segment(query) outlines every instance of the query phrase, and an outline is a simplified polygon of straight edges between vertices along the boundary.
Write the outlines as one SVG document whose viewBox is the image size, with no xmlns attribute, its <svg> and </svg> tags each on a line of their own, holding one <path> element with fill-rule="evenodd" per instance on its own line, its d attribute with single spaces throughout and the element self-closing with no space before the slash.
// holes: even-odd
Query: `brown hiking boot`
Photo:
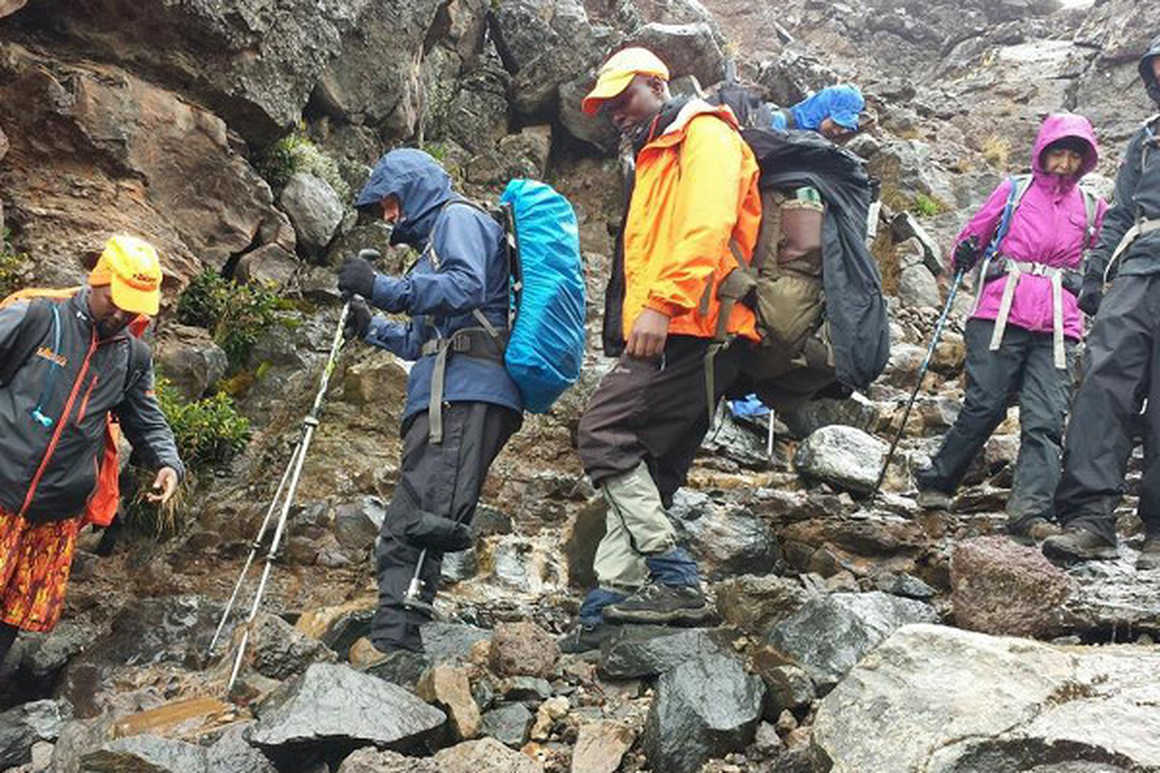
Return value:
<svg viewBox="0 0 1160 773">
<path fill-rule="evenodd" d="M 1041 542 L 1048 538 L 1061 534 L 1061 528 L 1057 525 L 1040 516 L 1030 518 L 1022 518 L 1008 521 L 1007 531 L 1014 541 L 1024 544 L 1031 544 Z"/>
<path fill-rule="evenodd" d="M 1065 529 L 1061 534 L 1049 538 L 1044 541 L 1042 548 L 1044 555 L 1051 559 L 1068 562 L 1095 560 L 1114 560 L 1119 556 L 1116 545 L 1108 542 L 1097 534 L 1082 528 L 1074 527 Z"/>
<path fill-rule="evenodd" d="M 1139 571 L 1146 571 L 1160 568 L 1160 535 L 1155 535 L 1146 538 L 1136 562 L 1136 569 Z"/>
</svg>

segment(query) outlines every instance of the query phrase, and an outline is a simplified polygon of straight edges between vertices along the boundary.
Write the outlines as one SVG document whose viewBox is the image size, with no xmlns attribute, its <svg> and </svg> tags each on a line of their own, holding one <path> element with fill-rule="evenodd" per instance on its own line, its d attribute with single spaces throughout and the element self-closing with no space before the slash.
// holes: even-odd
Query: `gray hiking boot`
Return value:
<svg viewBox="0 0 1160 773">
<path fill-rule="evenodd" d="M 614 622 L 649 623 L 663 624 L 670 623 L 696 623 L 704 621 L 711 613 L 700 590 L 690 586 L 670 586 L 653 582 L 622 601 L 604 608 L 603 615 L 606 620 Z"/>
<path fill-rule="evenodd" d="M 1032 544 L 1040 542 L 1048 538 L 1061 534 L 1061 527 L 1041 517 L 1032 517 L 1009 520 L 1005 529 L 1014 541 L 1024 544 Z"/>
<path fill-rule="evenodd" d="M 1118 556 L 1117 547 L 1098 535 L 1083 528 L 1074 527 L 1065 529 L 1061 534 L 1046 539 L 1042 546 L 1043 553 L 1047 558 L 1067 562 L 1097 560 L 1115 560 Z"/>
<path fill-rule="evenodd" d="M 1160 568 L 1160 535 L 1156 535 L 1147 537 L 1142 547 L 1136 562 L 1136 569 L 1139 571 L 1146 571 Z"/>
<path fill-rule="evenodd" d="M 953 499 L 953 495 L 931 488 L 926 489 L 920 489 L 916 498 L 917 504 L 924 509 L 937 510 L 949 510 Z"/>
<path fill-rule="evenodd" d="M 602 622 L 594 624 L 588 624 L 577 622 L 576 626 L 557 640 L 562 653 L 571 654 L 586 652 L 600 648 L 604 641 L 620 630 L 622 626 Z"/>
</svg>

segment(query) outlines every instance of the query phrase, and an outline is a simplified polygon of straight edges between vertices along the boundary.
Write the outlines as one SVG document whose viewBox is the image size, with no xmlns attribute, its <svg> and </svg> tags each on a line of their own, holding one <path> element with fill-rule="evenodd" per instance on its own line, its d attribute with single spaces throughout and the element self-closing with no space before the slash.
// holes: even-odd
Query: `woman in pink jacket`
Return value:
<svg viewBox="0 0 1160 773">
<path fill-rule="evenodd" d="M 946 507 L 968 467 L 997 425 L 1005 418 L 1010 395 L 1019 394 L 1021 441 L 1013 487 L 1007 506 L 1009 532 L 1016 536 L 1041 539 L 1056 530 L 1051 523 L 1053 494 L 1060 475 L 1061 438 L 1071 393 L 1070 369 L 1076 344 L 1083 335 L 1083 321 L 1075 300 L 1081 284 L 1083 253 L 1094 244 L 1107 204 L 1080 190 L 1079 180 L 1098 164 L 1098 147 L 1090 121 L 1080 115 L 1062 113 L 1046 117 L 1032 150 L 1032 175 L 1009 178 L 999 185 L 957 238 L 952 263 L 954 271 L 969 270 L 982 259 L 981 291 L 965 328 L 967 388 L 963 408 L 930 465 L 916 472 L 920 505 L 932 508 Z M 984 248 L 998 237 L 998 243 L 991 257 Z M 1003 232 L 1004 212 L 1012 211 Z"/>
</svg>

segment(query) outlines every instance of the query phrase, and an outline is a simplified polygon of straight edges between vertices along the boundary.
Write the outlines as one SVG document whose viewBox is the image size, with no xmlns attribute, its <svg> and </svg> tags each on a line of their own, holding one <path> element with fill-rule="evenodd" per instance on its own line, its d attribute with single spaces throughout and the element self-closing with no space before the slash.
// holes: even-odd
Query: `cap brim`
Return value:
<svg viewBox="0 0 1160 773">
<path fill-rule="evenodd" d="M 151 316 L 155 316 L 159 310 L 160 291 L 140 290 L 132 287 L 121 281 L 114 275 L 110 285 L 112 298 L 114 305 L 125 311 Z"/>
<path fill-rule="evenodd" d="M 593 89 L 583 98 L 581 105 L 582 111 L 589 116 L 595 116 L 604 102 L 621 94 L 632 80 L 636 73 L 631 71 L 625 72 L 608 73 L 601 75 Z"/>
</svg>

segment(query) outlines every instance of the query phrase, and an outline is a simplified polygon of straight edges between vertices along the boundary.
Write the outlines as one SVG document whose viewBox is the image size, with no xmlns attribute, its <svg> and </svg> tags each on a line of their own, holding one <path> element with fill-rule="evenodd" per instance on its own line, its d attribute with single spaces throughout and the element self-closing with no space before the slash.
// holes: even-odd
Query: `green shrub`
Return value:
<svg viewBox="0 0 1160 773">
<path fill-rule="evenodd" d="M 188 467 L 205 469 L 227 463 L 243 449 L 250 438 L 250 420 L 239 413 L 228 395 L 220 392 L 212 396 L 187 403 L 164 377 L 158 376 L 156 386 L 157 399 L 173 431 L 181 457 Z"/>
<path fill-rule="evenodd" d="M 17 252 L 12 248 L 9 239 L 10 232 L 6 228 L 0 234 L 0 299 L 28 284 L 30 262 L 26 254 Z"/>
<path fill-rule="evenodd" d="M 177 317 L 181 323 L 209 328 L 216 343 L 225 351 L 232 371 L 236 371 L 242 367 L 250 350 L 261 332 L 279 321 L 278 312 L 287 305 L 274 293 L 261 287 L 236 283 L 220 276 L 217 272 L 208 269 L 193 278 L 178 300 Z"/>
<path fill-rule="evenodd" d="M 350 198 L 351 192 L 348 184 L 342 177 L 338 163 L 318 148 L 300 128 L 278 140 L 268 147 L 257 165 L 257 170 L 276 191 L 285 186 L 294 173 L 303 172 L 311 174 L 327 182 L 344 203 Z"/>
</svg>

